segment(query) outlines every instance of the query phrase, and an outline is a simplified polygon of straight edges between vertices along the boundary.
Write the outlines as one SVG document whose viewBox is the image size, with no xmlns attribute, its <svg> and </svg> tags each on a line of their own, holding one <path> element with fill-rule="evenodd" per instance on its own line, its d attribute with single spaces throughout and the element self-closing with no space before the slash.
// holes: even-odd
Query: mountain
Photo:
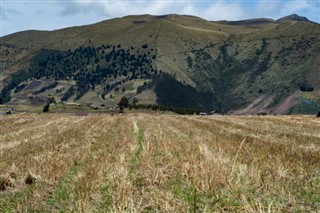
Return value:
<svg viewBox="0 0 320 213">
<path fill-rule="evenodd" d="M 251 19 L 236 21 L 220 21 L 216 22 L 216 23 L 232 25 L 242 25 L 244 26 L 257 25 L 255 26 L 260 25 L 273 23 L 277 22 L 276 21 L 272 19 L 262 18 L 257 18 L 255 19 Z"/>
<path fill-rule="evenodd" d="M 305 17 L 300 16 L 296 14 L 291 14 L 293 15 L 286 16 L 279 19 L 277 21 L 281 22 L 284 21 L 301 21 L 312 22 L 309 20 Z"/>
<path fill-rule="evenodd" d="M 103 21 L 92 25 L 80 26 L 51 31 L 24 31 L 2 37 L 1 54 L 1 65 L 0 88 L 3 101 L 13 104 L 43 104 L 51 94 L 57 101 L 82 103 L 95 106 L 115 107 L 123 95 L 132 100 L 135 96 L 140 103 L 179 107 L 198 108 L 207 111 L 215 110 L 224 113 L 247 114 L 266 113 L 275 114 L 298 113 L 313 113 L 319 109 L 320 98 L 320 39 L 320 25 L 294 15 L 277 20 L 267 19 L 254 19 L 239 21 L 220 21 L 214 22 L 191 16 L 170 14 L 161 16 L 143 15 L 129 16 Z"/>
</svg>

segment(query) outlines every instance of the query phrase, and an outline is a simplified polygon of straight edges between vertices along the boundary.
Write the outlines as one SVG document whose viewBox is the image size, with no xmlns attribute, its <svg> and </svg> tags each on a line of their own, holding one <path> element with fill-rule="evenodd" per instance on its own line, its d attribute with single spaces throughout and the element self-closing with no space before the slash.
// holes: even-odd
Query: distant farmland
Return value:
<svg viewBox="0 0 320 213">
<path fill-rule="evenodd" d="M 143 212 L 221 212 L 225 211 L 238 212 L 315 212 L 320 209 L 320 120 L 310 116 L 187 116 L 141 114 L 90 116 L 74 116 L 58 114 L 40 115 L 25 115 L 0 116 L 0 212 Z"/>
</svg>

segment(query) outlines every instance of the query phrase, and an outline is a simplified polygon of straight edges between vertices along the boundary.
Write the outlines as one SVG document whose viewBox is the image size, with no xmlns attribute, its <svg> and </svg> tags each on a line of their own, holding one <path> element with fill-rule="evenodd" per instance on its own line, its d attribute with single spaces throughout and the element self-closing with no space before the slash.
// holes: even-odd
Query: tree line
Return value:
<svg viewBox="0 0 320 213">
<path fill-rule="evenodd" d="M 123 96 L 118 104 L 121 113 L 124 112 L 124 109 L 127 108 L 130 110 L 135 109 L 133 110 L 143 109 L 155 111 L 169 111 L 174 112 L 178 114 L 188 115 L 193 114 L 200 114 L 201 110 L 202 109 L 196 108 L 176 107 L 170 106 L 166 106 L 155 104 L 139 104 L 137 99 L 135 98 L 134 97 L 131 104 L 129 100 L 125 95 L 124 98 Z"/>
</svg>

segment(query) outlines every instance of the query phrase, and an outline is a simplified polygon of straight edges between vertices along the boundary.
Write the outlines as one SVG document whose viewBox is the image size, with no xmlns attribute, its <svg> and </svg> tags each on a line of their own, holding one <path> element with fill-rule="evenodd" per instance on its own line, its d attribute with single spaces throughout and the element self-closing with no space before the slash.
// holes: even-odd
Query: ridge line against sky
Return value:
<svg viewBox="0 0 320 213">
<path fill-rule="evenodd" d="M 153 15 L 174 14 L 194 15 L 211 21 L 226 20 L 233 21 L 254 18 L 268 18 L 277 19 L 287 15 L 296 14 L 303 16 L 314 22 L 320 23 L 320 1 L 316 0 L 226 0 L 212 1 L 202 0 L 198 1 L 194 0 L 155 0 L 151 1 L 137 0 L 130 1 L 114 0 L 37 0 L 1 0 L 0 16 L 1 16 L 1 36 L 21 31 L 34 29 L 41 30 L 52 30 L 95 23 L 103 20 L 130 15 L 149 14 Z"/>
</svg>

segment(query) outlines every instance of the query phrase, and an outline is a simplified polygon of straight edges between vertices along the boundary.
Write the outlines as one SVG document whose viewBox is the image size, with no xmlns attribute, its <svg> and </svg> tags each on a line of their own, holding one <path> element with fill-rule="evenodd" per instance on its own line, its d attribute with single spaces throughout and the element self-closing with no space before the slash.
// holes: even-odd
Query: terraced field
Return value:
<svg viewBox="0 0 320 213">
<path fill-rule="evenodd" d="M 0 116 L 0 212 L 189 212 L 317 212 L 320 208 L 320 119 L 308 116 L 210 116 L 204 117 L 155 114 L 144 114 L 108 115 L 80 117 L 62 114 L 30 115 Z"/>
</svg>

